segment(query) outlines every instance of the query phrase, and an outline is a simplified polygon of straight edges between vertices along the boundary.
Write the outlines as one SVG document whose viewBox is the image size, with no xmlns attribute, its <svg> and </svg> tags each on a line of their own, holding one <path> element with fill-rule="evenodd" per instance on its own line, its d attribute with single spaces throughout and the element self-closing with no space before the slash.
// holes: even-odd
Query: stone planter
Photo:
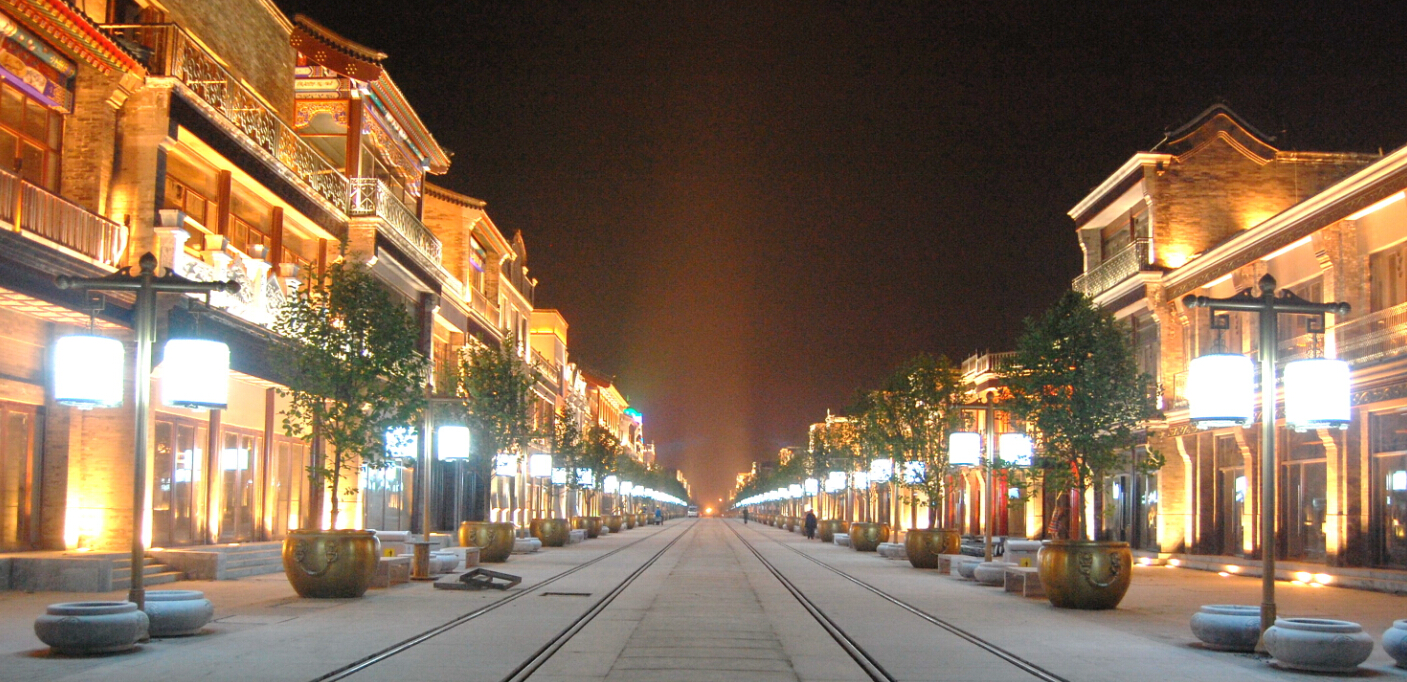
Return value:
<svg viewBox="0 0 1407 682">
<path fill-rule="evenodd" d="M 34 626 L 35 634 L 56 653 L 70 655 L 87 655 L 122 652 L 134 649 L 138 641 L 147 638 L 149 618 L 131 602 L 92 601 L 58 603 L 49 605 L 45 614 L 36 619 Z"/>
<path fill-rule="evenodd" d="M 1190 624 L 1192 632 L 1202 643 L 1204 647 L 1224 651 L 1253 652 L 1260 637 L 1260 608 L 1255 605 L 1203 605 L 1199 612 L 1193 615 Z"/>
<path fill-rule="evenodd" d="M 958 575 L 963 578 L 971 580 L 975 580 L 975 570 L 978 565 L 983 562 L 979 559 L 974 557 L 964 557 L 955 563 Z"/>
<path fill-rule="evenodd" d="M 1385 651 L 1394 658 L 1398 667 L 1407 668 L 1407 620 L 1397 620 L 1384 634 L 1382 638 L 1382 644 Z"/>
<path fill-rule="evenodd" d="M 857 551 L 876 551 L 879 544 L 888 540 L 890 531 L 888 524 L 874 523 L 852 523 L 849 531 L 851 547 Z"/>
<path fill-rule="evenodd" d="M 1112 609 L 1116 607 L 1127 591 L 1131 578 L 1132 555 L 1127 542 L 1052 540 L 1046 542 L 1038 554 L 1037 561 L 1040 579 L 1049 600 L 1055 607 L 1094 610 Z"/>
<path fill-rule="evenodd" d="M 380 552 L 379 544 L 373 532 L 357 530 L 296 530 L 288 532 L 284 540 L 282 560 L 285 574 L 298 595 L 307 598 L 350 598 L 363 596 L 375 576 Z"/>
<path fill-rule="evenodd" d="M 1359 665 L 1369 657 L 1373 648 L 1373 639 L 1356 623 L 1338 620 L 1307 618 L 1277 618 L 1276 623 L 1264 633 L 1265 648 L 1279 664 L 1288 668 L 1317 672 L 1340 673 L 1355 673 Z"/>
<path fill-rule="evenodd" d="M 607 515 L 602 517 L 602 524 L 608 529 L 610 533 L 620 533 L 623 527 L 623 517 L 619 515 Z"/>
<path fill-rule="evenodd" d="M 530 521 L 530 531 L 532 536 L 538 538 L 545 547 L 563 547 L 567 542 L 570 525 L 566 518 L 543 518 Z"/>
<path fill-rule="evenodd" d="M 574 528 L 587 530 L 587 538 L 597 538 L 601 535 L 602 519 L 598 516 L 577 516 L 572 519 Z"/>
<path fill-rule="evenodd" d="M 960 535 L 958 531 L 947 529 L 912 529 L 906 534 L 905 543 L 908 560 L 914 568 L 937 568 L 939 554 L 957 554 L 960 549 Z"/>
<path fill-rule="evenodd" d="M 515 541 L 515 526 L 511 523 L 498 523 L 465 521 L 460 524 L 458 539 L 460 546 L 480 548 L 479 561 L 486 563 L 497 563 L 507 561 L 513 550 Z"/>
<path fill-rule="evenodd" d="M 1012 564 L 1006 562 L 994 561 L 990 562 L 981 561 L 974 563 L 973 572 L 973 579 L 980 584 L 988 586 L 1005 586 L 1005 569 Z"/>
<path fill-rule="evenodd" d="M 149 633 L 151 637 L 187 636 L 196 634 L 213 619 L 214 609 L 210 601 L 204 597 L 203 592 L 192 590 L 154 590 L 146 592 L 144 610 L 149 618 Z"/>
<path fill-rule="evenodd" d="M 838 546 L 848 547 L 851 545 L 850 536 L 846 533 L 835 533 L 833 537 L 833 543 Z"/>
</svg>

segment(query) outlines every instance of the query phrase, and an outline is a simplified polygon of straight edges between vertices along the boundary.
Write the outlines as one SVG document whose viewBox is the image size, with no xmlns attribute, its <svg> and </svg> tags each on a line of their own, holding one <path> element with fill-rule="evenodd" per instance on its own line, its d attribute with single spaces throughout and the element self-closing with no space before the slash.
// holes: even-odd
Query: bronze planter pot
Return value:
<svg viewBox="0 0 1407 682">
<path fill-rule="evenodd" d="M 515 525 L 511 523 L 501 523 L 464 521 L 460 525 L 458 538 L 460 546 L 480 548 L 479 561 L 497 563 L 507 561 L 512 552 L 515 538 Z"/>
<path fill-rule="evenodd" d="M 850 527 L 850 537 L 851 547 L 857 551 L 875 552 L 879 544 L 888 541 L 891 530 L 887 524 L 877 523 L 853 523 Z"/>
<path fill-rule="evenodd" d="M 632 514 L 624 514 L 623 516 L 624 524 L 626 529 L 634 529 L 636 525 L 636 515 Z"/>
<path fill-rule="evenodd" d="M 289 531 L 284 540 L 282 559 L 285 573 L 291 585 L 300 596 L 307 598 L 350 598 L 363 596 L 373 580 L 379 560 L 380 545 L 373 532 L 361 530 L 341 530 L 329 531 L 300 529 Z"/>
<path fill-rule="evenodd" d="M 818 527 L 819 537 L 822 542 L 827 543 L 833 543 L 835 533 L 842 533 L 846 532 L 847 526 L 847 522 L 839 519 L 827 519 L 819 522 Z"/>
<path fill-rule="evenodd" d="M 603 525 L 608 528 L 611 533 L 617 533 L 621 532 L 623 525 L 623 517 L 619 515 L 608 515 L 601 517 Z"/>
<path fill-rule="evenodd" d="M 785 530 L 790 532 L 795 530 L 795 517 L 788 516 L 784 518 L 784 524 Z"/>
<path fill-rule="evenodd" d="M 639 526 L 645 526 L 649 524 L 649 520 L 645 513 L 638 513 L 636 516 L 636 524 Z"/>
<path fill-rule="evenodd" d="M 530 521 L 530 534 L 540 540 L 544 547 L 560 547 L 565 545 L 569 535 L 570 525 L 567 519 L 561 518 L 541 518 Z"/>
<path fill-rule="evenodd" d="M 947 529 L 914 529 L 907 532 L 905 546 L 908 559 L 914 568 L 938 568 L 938 554 L 959 554 L 961 535 L 957 530 Z"/>
<path fill-rule="evenodd" d="M 1118 605 L 1130 585 L 1132 560 L 1130 548 L 1127 542 L 1052 540 L 1046 542 L 1038 553 L 1037 564 L 1042 585 L 1050 602 L 1056 607 L 1092 610 L 1113 609 Z"/>
<path fill-rule="evenodd" d="M 574 528 L 587 530 L 587 538 L 598 538 L 602 527 L 602 519 L 598 516 L 578 516 L 573 518 L 572 522 Z"/>
</svg>

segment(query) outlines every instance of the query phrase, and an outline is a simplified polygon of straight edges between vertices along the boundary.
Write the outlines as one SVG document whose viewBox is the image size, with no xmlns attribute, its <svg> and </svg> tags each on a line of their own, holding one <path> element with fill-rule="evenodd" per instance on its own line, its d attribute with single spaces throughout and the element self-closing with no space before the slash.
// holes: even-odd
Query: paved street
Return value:
<svg viewBox="0 0 1407 682">
<path fill-rule="evenodd" d="M 1255 603 L 1257 581 L 1181 569 L 1139 568 L 1127 600 L 1114 612 L 1071 612 L 866 553 L 804 540 L 799 534 L 737 521 L 704 519 L 633 530 L 574 546 L 515 556 L 503 569 L 525 577 L 522 586 L 506 593 L 447 592 L 419 583 L 372 591 L 363 600 L 298 600 L 280 574 L 225 582 L 185 582 L 176 586 L 204 590 L 217 606 L 217 620 L 201 636 L 153 641 L 132 654 L 99 658 L 53 658 L 32 635 L 31 622 L 47 602 L 121 596 L 0 592 L 0 679 L 7 680 L 354 680 L 802 680 L 1128 680 L 1131 666 L 1165 680 L 1325 679 L 1274 669 L 1253 656 L 1210 652 L 1194 646 L 1186 621 L 1200 603 Z M 1407 598 L 1375 593 L 1287 586 L 1281 591 L 1284 614 L 1335 616 L 1360 621 L 1375 638 L 1407 609 Z M 1378 679 L 1407 679 L 1379 649 L 1363 675 Z M 845 578 L 847 574 L 892 597 L 887 599 Z M 367 658 L 406 642 L 390 656 Z M 903 604 L 941 623 L 919 618 Z M 433 638 L 413 639 L 439 627 Z"/>
</svg>

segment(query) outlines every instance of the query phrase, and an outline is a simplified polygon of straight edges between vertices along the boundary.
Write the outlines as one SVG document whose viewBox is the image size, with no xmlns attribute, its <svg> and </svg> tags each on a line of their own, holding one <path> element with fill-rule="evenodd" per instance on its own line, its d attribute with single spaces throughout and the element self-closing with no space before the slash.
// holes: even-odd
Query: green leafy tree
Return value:
<svg viewBox="0 0 1407 682">
<path fill-rule="evenodd" d="M 496 346 L 473 344 L 465 347 L 451 379 L 455 394 L 459 399 L 457 407 L 472 433 L 473 452 L 472 465 L 480 483 L 470 516 L 473 520 L 482 521 L 488 519 L 493 463 L 497 454 L 506 453 L 521 457 L 530 441 L 539 435 L 534 431 L 532 388 L 535 382 L 531 368 L 518 353 L 518 341 L 510 333 Z"/>
<path fill-rule="evenodd" d="M 1038 319 L 1028 319 L 1011 366 L 1003 375 L 1012 395 L 1011 408 L 1038 432 L 1041 454 L 1037 464 L 1039 477 L 1047 489 L 1070 494 L 1071 510 L 1080 510 L 1079 495 L 1115 467 L 1135 443 L 1134 430 L 1142 421 L 1156 415 L 1152 379 L 1140 371 L 1127 329 L 1087 297 L 1074 291 L 1067 293 Z M 1087 537 L 1076 512 L 1069 519 L 1069 537 L 1081 539 Z"/>
<path fill-rule="evenodd" d="M 945 501 L 948 463 L 947 437 L 961 422 L 961 406 L 965 393 L 959 369 L 946 357 L 920 354 L 901 365 L 888 377 L 880 389 L 864 393 L 858 401 L 854 420 L 857 440 L 875 457 L 891 459 L 894 463 L 893 478 L 903 485 L 923 492 L 929 500 L 929 523 L 934 528 L 939 518 L 938 514 Z M 906 465 L 921 465 L 922 477 L 906 476 Z"/>
<path fill-rule="evenodd" d="M 363 266 L 343 260 L 334 263 L 323 277 L 292 296 L 279 312 L 272 329 L 282 338 L 273 347 L 274 363 L 289 373 L 288 389 L 278 390 L 290 403 L 281 413 L 283 433 L 294 438 L 313 432 L 331 448 L 307 468 L 312 477 L 331 491 L 331 527 L 335 529 L 339 511 L 340 491 L 351 496 L 359 492 L 352 485 L 342 489 L 343 479 L 355 481 L 358 468 L 383 468 L 387 460 L 387 430 L 397 427 L 410 427 L 424 408 L 428 361 L 416 348 L 420 330 L 409 310 L 393 298 L 392 293 Z"/>
<path fill-rule="evenodd" d="M 569 472 L 569 480 L 580 488 L 586 481 L 578 479 L 578 468 L 590 471 L 589 479 L 594 490 L 600 490 L 605 477 L 612 472 L 618 458 L 623 452 L 619 439 L 607 429 L 597 424 L 592 424 L 585 431 L 582 438 L 581 455 L 576 468 Z"/>
</svg>

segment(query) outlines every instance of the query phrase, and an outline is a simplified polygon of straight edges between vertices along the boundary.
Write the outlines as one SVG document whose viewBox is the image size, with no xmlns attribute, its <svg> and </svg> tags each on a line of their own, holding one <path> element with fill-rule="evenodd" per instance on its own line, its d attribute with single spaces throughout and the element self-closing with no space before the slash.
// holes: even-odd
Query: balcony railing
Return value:
<svg viewBox="0 0 1407 682">
<path fill-rule="evenodd" d="M 347 198 L 347 178 L 323 156 L 301 138 L 268 104 L 222 66 L 217 58 L 208 52 L 186 32 L 173 24 L 152 24 L 148 25 L 107 25 L 103 26 L 126 43 L 138 45 L 149 53 L 145 62 L 151 74 L 171 77 L 248 139 L 249 143 L 275 160 L 290 178 L 340 209 Z"/>
<path fill-rule="evenodd" d="M 1075 291 L 1093 297 L 1136 275 L 1149 260 L 1151 241 L 1147 239 L 1139 239 L 1107 259 L 1099 265 L 1074 279 L 1072 287 Z"/>
<path fill-rule="evenodd" d="M 531 351 L 532 360 L 538 367 L 540 372 L 554 384 L 559 382 L 562 374 L 560 365 L 553 360 L 547 358 L 535 349 Z"/>
<path fill-rule="evenodd" d="M 1005 369 L 1016 356 L 1016 352 L 1004 352 L 1000 353 L 987 353 L 965 359 L 962 366 L 962 372 L 964 376 L 971 377 L 986 373 L 999 371 Z"/>
<path fill-rule="evenodd" d="M 1368 364 L 1400 355 L 1407 351 L 1407 302 L 1343 322 L 1332 328 L 1337 347 L 1337 357 L 1356 365 Z"/>
<path fill-rule="evenodd" d="M 469 300 L 471 309 L 478 314 L 493 327 L 497 328 L 499 323 L 499 313 L 498 306 L 490 302 L 488 298 L 479 290 L 470 288 L 469 290 Z"/>
<path fill-rule="evenodd" d="M 71 249 L 105 265 L 118 266 L 126 248 L 129 234 L 128 228 L 88 211 L 80 206 L 19 178 L 11 173 L 0 170 L 0 219 L 14 226 L 17 218 L 21 229 Z"/>
<path fill-rule="evenodd" d="M 391 228 L 436 265 L 441 263 L 442 243 L 380 180 L 373 178 L 351 178 L 346 212 L 351 216 L 376 216 L 386 222 Z"/>
</svg>

